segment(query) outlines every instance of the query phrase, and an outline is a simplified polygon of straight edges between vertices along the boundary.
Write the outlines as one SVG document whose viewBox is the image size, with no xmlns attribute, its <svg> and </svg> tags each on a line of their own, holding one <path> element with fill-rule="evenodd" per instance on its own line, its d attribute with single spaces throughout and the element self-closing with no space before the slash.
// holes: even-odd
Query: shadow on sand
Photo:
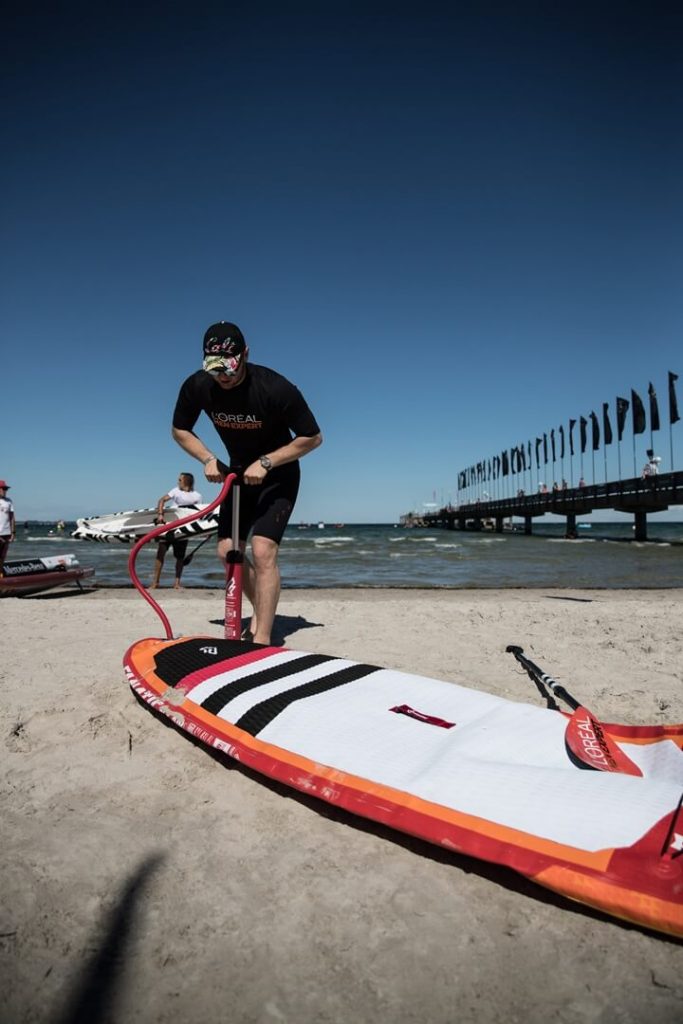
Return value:
<svg viewBox="0 0 683 1024">
<path fill-rule="evenodd" d="M 320 628 L 325 624 L 308 621 L 304 616 L 299 616 L 276 615 L 271 638 L 271 642 L 273 646 L 282 646 L 286 638 L 296 633 L 301 630 L 313 628 Z M 210 621 L 212 625 L 224 626 L 224 618 L 211 620 Z M 242 620 L 242 629 L 246 628 L 249 624 L 249 618 Z"/>
<path fill-rule="evenodd" d="M 97 1024 L 105 1019 L 115 1019 L 112 1010 L 122 982 L 128 948 L 135 936 L 135 924 L 137 905 L 151 877 L 164 860 L 161 854 L 153 854 L 142 862 L 123 887 L 117 902 L 102 925 L 97 930 L 95 951 L 85 964 L 67 996 L 63 1009 L 52 1018 L 53 1024 Z"/>
</svg>

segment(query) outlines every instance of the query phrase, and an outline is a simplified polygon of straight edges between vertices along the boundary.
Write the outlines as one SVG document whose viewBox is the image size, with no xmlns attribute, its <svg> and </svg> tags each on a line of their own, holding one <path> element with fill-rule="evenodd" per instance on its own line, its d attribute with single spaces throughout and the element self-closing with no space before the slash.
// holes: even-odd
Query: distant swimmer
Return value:
<svg viewBox="0 0 683 1024">
<path fill-rule="evenodd" d="M 165 523 L 164 509 L 167 502 L 171 501 L 174 507 L 180 508 L 199 505 L 202 501 L 202 495 L 194 489 L 194 475 L 190 473 L 180 473 L 178 480 L 178 486 L 170 490 L 157 500 L 157 524 Z M 151 590 L 159 586 L 164 560 L 170 546 L 176 559 L 174 589 L 180 589 L 180 582 L 184 565 L 188 543 L 188 539 L 174 539 L 171 532 L 162 536 L 159 543 L 155 562 Z"/>
<path fill-rule="evenodd" d="M 11 487 L 4 480 L 0 480 L 0 572 L 2 569 L 10 543 L 15 540 L 15 518 L 13 504 L 11 500 L 7 497 L 7 492 Z"/>
<path fill-rule="evenodd" d="M 266 366 L 248 364 L 249 349 L 238 326 L 222 321 L 206 329 L 203 346 L 203 369 L 193 374 L 182 384 L 173 416 L 173 437 L 185 452 L 203 463 L 206 479 L 217 484 L 223 479 L 216 457 L 193 431 L 201 412 L 208 416 L 229 453 L 231 466 L 242 473 L 239 542 L 243 551 L 250 532 L 252 561 L 245 559 L 244 588 L 254 610 L 246 638 L 268 645 L 280 592 L 279 545 L 296 502 L 300 477 L 299 460 L 322 443 L 320 429 L 301 392 L 290 381 Z M 232 496 L 220 506 L 217 553 L 223 563 L 232 546 Z"/>
</svg>

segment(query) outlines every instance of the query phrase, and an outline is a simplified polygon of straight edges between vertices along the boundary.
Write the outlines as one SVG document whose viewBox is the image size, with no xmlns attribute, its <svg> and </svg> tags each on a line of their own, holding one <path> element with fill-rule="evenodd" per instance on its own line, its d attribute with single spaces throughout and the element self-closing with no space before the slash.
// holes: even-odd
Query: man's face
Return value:
<svg viewBox="0 0 683 1024">
<path fill-rule="evenodd" d="M 239 368 L 236 374 L 229 375 L 222 372 L 212 372 L 212 377 L 223 390 L 230 390 L 240 385 L 243 381 L 246 375 L 246 364 L 248 352 L 248 347 L 242 355 Z"/>
<path fill-rule="evenodd" d="M 229 391 L 234 387 L 238 387 L 243 381 L 247 374 L 247 353 L 250 349 L 246 349 L 244 354 L 240 362 L 240 368 L 236 374 L 226 374 L 220 373 L 211 375 L 220 388 L 221 386 L 224 391 Z"/>
</svg>

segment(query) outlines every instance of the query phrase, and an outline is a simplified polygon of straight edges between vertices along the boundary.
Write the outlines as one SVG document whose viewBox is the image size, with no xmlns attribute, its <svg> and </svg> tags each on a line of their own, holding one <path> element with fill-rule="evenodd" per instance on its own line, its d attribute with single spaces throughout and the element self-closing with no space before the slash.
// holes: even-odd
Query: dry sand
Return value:
<svg viewBox="0 0 683 1024">
<path fill-rule="evenodd" d="M 576 1022 L 672 1024 L 683 1020 L 683 944 L 618 923 L 539 889 L 512 872 L 453 855 L 334 810 L 220 761 L 138 703 L 124 680 L 122 657 L 129 644 L 144 636 L 164 635 L 151 608 L 130 590 L 96 590 L 0 601 L 3 765 L 0 946 L 2 1021 L 253 1023 L 258 1022 L 475 1022 Z M 289 591 L 282 595 L 275 639 L 297 649 L 334 654 L 453 680 L 517 700 L 541 702 L 536 690 L 503 648 L 515 642 L 606 720 L 659 723 L 683 719 L 683 591 Z M 221 595 L 218 591 L 157 591 L 177 634 L 222 635 Z"/>
</svg>

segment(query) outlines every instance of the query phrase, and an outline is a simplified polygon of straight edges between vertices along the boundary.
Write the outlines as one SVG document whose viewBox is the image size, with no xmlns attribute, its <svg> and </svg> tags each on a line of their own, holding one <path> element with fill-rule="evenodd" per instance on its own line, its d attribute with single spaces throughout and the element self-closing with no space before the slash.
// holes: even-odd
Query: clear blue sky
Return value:
<svg viewBox="0 0 683 1024">
<path fill-rule="evenodd" d="M 411 5 L 362 3 L 17 3 L 3 25 L 2 328 L 0 476 L 10 481 L 18 518 L 70 518 L 152 504 L 189 464 L 169 434 L 178 385 L 200 364 L 203 330 L 219 318 L 240 324 L 256 362 L 271 366 L 299 385 L 320 421 L 326 443 L 303 461 L 303 486 L 293 520 L 389 522 L 425 501 L 455 500 L 458 470 L 637 390 L 645 401 L 650 380 L 659 394 L 663 429 L 655 442 L 668 470 L 667 369 L 683 374 L 683 189 L 682 6 L 678 3 L 464 3 Z M 683 421 L 674 428 L 675 462 L 683 465 Z M 213 427 L 200 421 L 196 432 L 215 447 Z M 632 469 L 630 429 L 621 459 Z M 650 439 L 638 438 L 638 469 Z"/>
</svg>

